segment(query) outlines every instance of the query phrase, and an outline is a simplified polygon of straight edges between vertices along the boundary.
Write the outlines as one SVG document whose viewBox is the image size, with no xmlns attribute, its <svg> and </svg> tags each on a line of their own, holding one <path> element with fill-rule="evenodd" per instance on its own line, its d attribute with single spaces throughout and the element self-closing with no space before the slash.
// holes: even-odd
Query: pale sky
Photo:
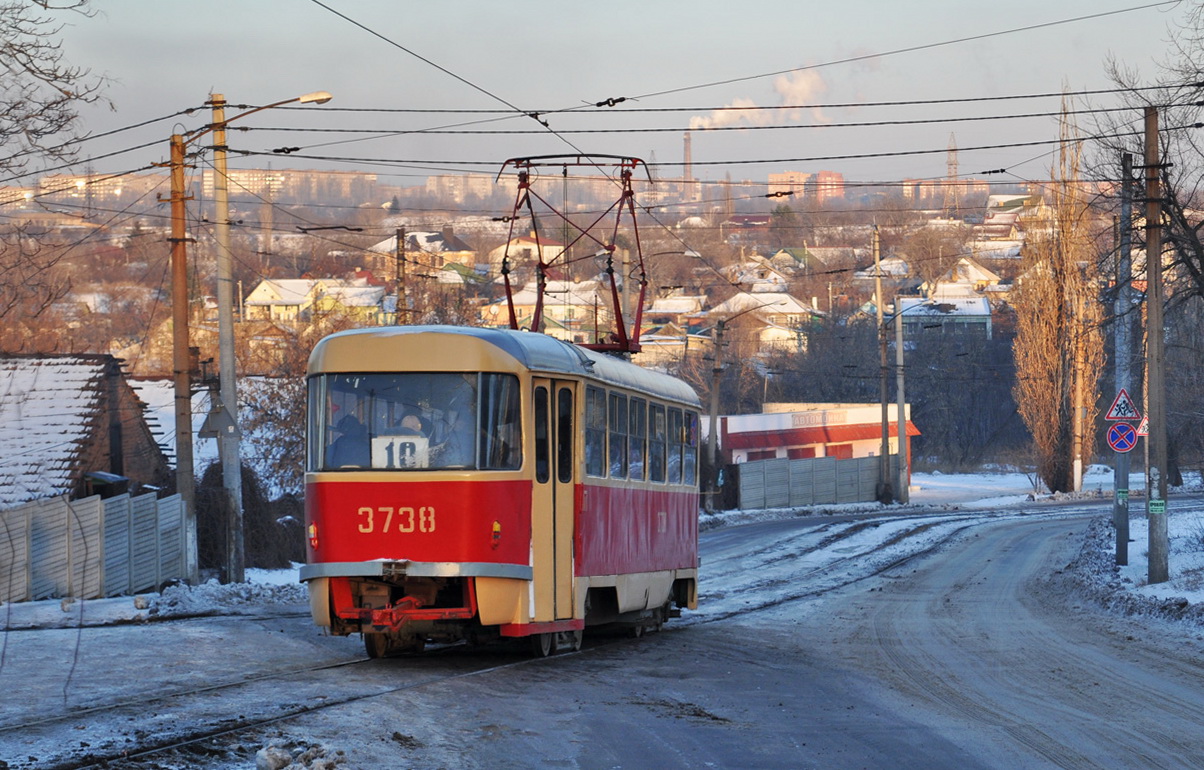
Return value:
<svg viewBox="0 0 1204 770">
<path fill-rule="evenodd" d="M 712 0 L 587 3 L 544 0 L 508 3 L 456 0 L 412 4 L 386 0 L 94 0 L 96 19 L 72 19 L 63 44 L 69 60 L 112 79 L 107 92 L 116 110 L 88 109 L 84 125 L 96 134 L 203 105 L 212 90 L 234 104 L 260 105 L 323 89 L 335 95 L 332 103 L 305 111 L 271 110 L 246 119 L 245 127 L 379 129 L 381 134 L 253 131 L 231 133 L 230 148 L 264 152 L 284 145 L 304 148 L 296 155 L 231 160 L 231 166 L 366 170 L 390 184 L 418 185 L 428 173 L 472 171 L 495 173 L 507 157 L 584 152 L 635 156 L 662 164 L 681 164 L 686 127 L 744 126 L 740 131 L 695 131 L 692 136 L 695 177 L 765 180 L 770 172 L 834 170 L 859 181 L 945 176 L 949 134 L 954 133 L 962 175 L 1004 167 L 1014 175 L 997 181 L 1048 177 L 1048 147 L 1036 146 L 974 151 L 975 146 L 1047 141 L 1058 138 L 1057 117 L 1001 119 L 1009 114 L 1058 112 L 1059 98 L 882 107 L 829 105 L 1027 95 L 1109 87 L 1103 64 L 1110 53 L 1150 76 L 1166 48 L 1167 27 L 1183 18 L 1188 6 L 1135 0 L 1019 0 L 990 4 L 943 0 L 737 3 Z M 174 121 L 163 121 L 84 144 L 83 159 L 161 139 L 160 144 L 91 163 L 95 171 L 120 172 L 164 159 Z M 419 135 L 413 131 L 478 121 L 497 115 L 376 112 L 367 109 L 552 111 L 588 105 L 591 112 L 542 115 L 557 136 L 525 116 L 462 128 L 531 132 L 515 134 Z M 915 125 L 841 126 L 831 124 L 942 118 L 942 122 Z M 178 118 L 174 130 L 192 131 L 206 123 L 208 112 Z M 714 108 L 808 105 L 807 109 L 731 113 Z M 850 159 L 835 156 L 919 151 L 937 150 L 927 155 Z M 630 100 L 601 114 L 593 103 L 621 96 Z M 666 129 L 623 133 L 567 133 L 584 129 Z M 1084 16 L 1098 16 L 1064 24 L 998 34 Z M 680 166 L 662 166 L 659 176 L 680 176 Z M 977 40 L 882 54 L 979 36 Z M 1094 103 L 1111 107 L 1116 98 L 1104 94 Z M 1000 119 L 944 122 L 975 115 Z M 306 155 L 355 159 L 333 161 L 299 157 Z"/>
</svg>

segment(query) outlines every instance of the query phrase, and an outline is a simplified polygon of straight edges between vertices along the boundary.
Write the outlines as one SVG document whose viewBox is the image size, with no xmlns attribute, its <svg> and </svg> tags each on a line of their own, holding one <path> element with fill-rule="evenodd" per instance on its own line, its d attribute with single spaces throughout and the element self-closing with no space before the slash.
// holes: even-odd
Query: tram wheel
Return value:
<svg viewBox="0 0 1204 770">
<path fill-rule="evenodd" d="M 565 638 L 569 641 L 568 648 L 574 652 L 581 650 L 583 642 L 583 630 L 576 630 L 575 631 L 565 632 Z"/>
<path fill-rule="evenodd" d="M 534 634 L 530 637 L 532 648 L 532 654 L 536 657 L 542 658 L 550 656 L 556 650 L 555 634 L 551 633 Z"/>
</svg>

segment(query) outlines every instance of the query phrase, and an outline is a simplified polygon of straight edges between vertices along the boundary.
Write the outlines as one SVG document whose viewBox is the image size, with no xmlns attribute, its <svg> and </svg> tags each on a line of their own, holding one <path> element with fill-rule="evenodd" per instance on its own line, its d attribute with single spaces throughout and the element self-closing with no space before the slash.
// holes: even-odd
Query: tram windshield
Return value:
<svg viewBox="0 0 1204 770">
<path fill-rule="evenodd" d="M 310 470 L 367 469 L 390 470 L 425 469 L 517 469 L 521 465 L 518 379 L 513 375 L 466 373 L 372 373 L 319 375 L 309 380 L 309 437 L 308 466 Z"/>
</svg>

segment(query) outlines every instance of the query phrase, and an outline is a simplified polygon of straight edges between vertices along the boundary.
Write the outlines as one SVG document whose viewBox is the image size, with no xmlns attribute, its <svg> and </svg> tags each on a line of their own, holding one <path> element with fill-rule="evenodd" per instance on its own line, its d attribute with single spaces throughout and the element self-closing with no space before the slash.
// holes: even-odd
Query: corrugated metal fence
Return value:
<svg viewBox="0 0 1204 770">
<path fill-rule="evenodd" d="M 63 498 L 48 499 L 0 511 L 0 601 L 23 601 L 59 597 L 98 598 L 156 589 L 168 581 L 186 578 L 184 507 L 178 495 L 158 499 L 152 494 L 135 497 L 124 495 L 103 500 L 99 496 L 70 501 Z"/>
<path fill-rule="evenodd" d="M 777 459 L 750 461 L 734 466 L 738 480 L 738 507 L 744 509 L 772 508 L 874 501 L 879 473 L 879 457 L 869 457 L 839 460 L 831 457 L 796 459 Z M 897 476 L 898 455 L 890 455 L 890 471 L 892 480 Z"/>
</svg>

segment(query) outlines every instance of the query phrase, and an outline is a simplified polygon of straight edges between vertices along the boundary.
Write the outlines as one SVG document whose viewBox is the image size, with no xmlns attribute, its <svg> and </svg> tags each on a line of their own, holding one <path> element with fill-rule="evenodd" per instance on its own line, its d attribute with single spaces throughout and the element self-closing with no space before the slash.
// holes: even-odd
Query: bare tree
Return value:
<svg viewBox="0 0 1204 770">
<path fill-rule="evenodd" d="M 1074 489 L 1074 462 L 1090 456 L 1090 432 L 1086 428 L 1093 423 L 1103 351 L 1095 251 L 1090 236 L 1088 219 L 1091 214 L 1080 178 L 1081 145 L 1064 109 L 1059 165 L 1051 177 L 1052 219 L 1047 230 L 1033 234 L 1025 250 L 1025 272 L 1014 295 L 1018 331 L 1014 346 L 1017 374 L 1014 395 L 1023 419 L 1033 437 L 1038 463 L 1037 474 L 1052 492 Z"/>
<path fill-rule="evenodd" d="M 103 79 L 92 75 L 89 70 L 69 64 L 65 58 L 59 37 L 63 24 L 58 17 L 64 11 L 90 17 L 89 0 L 6 0 L 0 3 L 0 111 L 0 144 L 5 155 L 0 160 L 0 167 L 9 172 L 19 171 L 36 156 L 73 157 L 72 139 L 77 125 L 79 104 L 99 101 Z"/>
</svg>

